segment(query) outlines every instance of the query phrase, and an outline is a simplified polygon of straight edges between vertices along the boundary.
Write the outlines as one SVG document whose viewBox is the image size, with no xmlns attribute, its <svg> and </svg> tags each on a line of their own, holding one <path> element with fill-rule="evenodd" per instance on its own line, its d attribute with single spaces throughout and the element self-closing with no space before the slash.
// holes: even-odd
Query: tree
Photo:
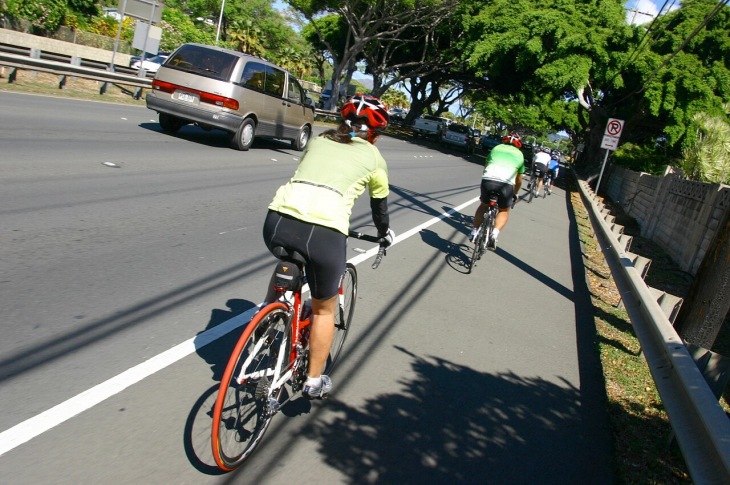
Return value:
<svg viewBox="0 0 730 485">
<path fill-rule="evenodd" d="M 331 79 L 333 93 L 340 93 L 340 84 L 348 82 L 358 62 L 368 46 L 374 43 L 385 45 L 391 42 L 404 42 L 404 32 L 411 26 L 426 26 L 435 13 L 442 16 L 444 1 L 434 0 L 423 0 L 419 1 L 407 0 L 290 0 L 289 4 L 309 20 L 317 34 L 322 45 L 326 46 L 333 63 L 333 73 Z M 327 15 L 338 17 L 327 22 L 327 26 L 339 28 L 339 32 L 335 34 L 335 29 L 320 31 L 323 22 L 317 22 L 315 18 Z M 329 109 L 339 100 L 335 94 L 330 100 Z M 338 43 L 331 42 L 334 38 Z"/>
<path fill-rule="evenodd" d="M 716 338 L 730 309 L 730 238 L 730 218 L 726 215 L 725 220 L 719 225 L 717 234 L 701 264 L 697 274 L 677 317 L 675 324 L 678 333 L 684 340 L 701 346 L 707 349 L 711 349 Z"/>
<path fill-rule="evenodd" d="M 555 125 L 579 131 L 573 137 L 586 136 L 598 137 L 599 128 L 608 117 L 608 112 L 601 106 L 606 94 L 624 82 L 621 74 L 621 64 L 634 44 L 638 43 L 638 33 L 625 23 L 623 2 L 616 0 L 597 2 L 561 1 L 557 7 L 555 1 L 497 0 L 490 2 L 480 2 L 476 15 L 461 19 L 466 33 L 461 44 L 465 57 L 473 68 L 487 80 L 486 88 L 481 94 L 483 99 L 500 99 L 499 113 L 492 113 L 492 117 L 498 116 L 513 124 L 536 122 L 538 118 Z M 555 108 L 560 103 L 568 105 L 560 109 Z M 505 100 L 512 104 L 505 107 Z M 561 112 L 566 116 L 555 116 Z"/>
</svg>

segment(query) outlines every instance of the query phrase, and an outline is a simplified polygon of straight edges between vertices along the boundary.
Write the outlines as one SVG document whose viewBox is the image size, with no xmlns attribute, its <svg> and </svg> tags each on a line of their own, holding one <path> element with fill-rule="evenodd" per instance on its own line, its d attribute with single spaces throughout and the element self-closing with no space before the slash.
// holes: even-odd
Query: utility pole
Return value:
<svg viewBox="0 0 730 485">
<path fill-rule="evenodd" d="M 652 18 L 654 17 L 654 15 L 646 12 L 642 12 L 637 10 L 638 9 L 628 9 L 627 8 L 628 12 L 632 12 L 633 14 L 630 24 L 633 25 L 635 21 L 636 17 L 637 14 L 644 15 L 645 15 Z"/>
</svg>

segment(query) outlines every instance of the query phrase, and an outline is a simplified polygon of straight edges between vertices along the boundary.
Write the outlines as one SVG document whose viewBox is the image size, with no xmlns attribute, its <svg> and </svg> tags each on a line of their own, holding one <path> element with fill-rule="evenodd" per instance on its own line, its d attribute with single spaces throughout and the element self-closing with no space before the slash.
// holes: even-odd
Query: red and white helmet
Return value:
<svg viewBox="0 0 730 485">
<path fill-rule="evenodd" d="M 515 133 L 511 133 L 502 138 L 502 143 L 509 144 L 511 144 L 517 148 L 521 148 L 522 146 L 521 139 L 519 135 Z"/>
<path fill-rule="evenodd" d="M 344 103 L 340 111 L 343 118 L 352 126 L 352 123 L 362 123 L 366 125 L 369 131 L 385 129 L 389 122 L 389 117 L 386 106 L 378 98 L 368 95 L 356 94 Z"/>
</svg>

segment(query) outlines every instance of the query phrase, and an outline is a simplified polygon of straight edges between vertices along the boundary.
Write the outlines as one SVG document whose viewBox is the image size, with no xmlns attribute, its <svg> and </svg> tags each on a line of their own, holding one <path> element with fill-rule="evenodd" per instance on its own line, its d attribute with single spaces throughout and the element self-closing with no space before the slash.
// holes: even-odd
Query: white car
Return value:
<svg viewBox="0 0 730 485">
<path fill-rule="evenodd" d="M 166 60 L 168 56 L 163 56 L 159 55 L 153 57 L 149 59 L 145 59 L 142 67 L 148 72 L 152 73 L 156 73 L 162 63 Z M 132 63 L 130 67 L 139 70 L 140 68 L 140 61 L 138 60 Z"/>
</svg>

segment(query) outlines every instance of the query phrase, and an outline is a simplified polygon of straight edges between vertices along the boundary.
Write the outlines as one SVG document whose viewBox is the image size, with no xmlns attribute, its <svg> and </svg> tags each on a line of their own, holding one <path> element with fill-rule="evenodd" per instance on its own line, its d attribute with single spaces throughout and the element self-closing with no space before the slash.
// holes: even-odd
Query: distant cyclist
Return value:
<svg viewBox="0 0 730 485">
<path fill-rule="evenodd" d="M 533 159 L 532 174 L 532 178 L 530 183 L 530 187 L 537 181 L 538 185 L 536 191 L 536 195 L 539 195 L 541 189 L 543 188 L 545 175 L 546 175 L 551 158 L 550 149 L 546 147 L 542 147 L 539 152 L 534 155 Z"/>
<path fill-rule="evenodd" d="M 389 120 L 386 107 L 377 98 L 365 95 L 356 95 L 345 102 L 341 109 L 342 121 L 338 128 L 326 131 L 309 143 L 291 180 L 279 188 L 269 208 L 263 231 L 264 241 L 269 249 L 280 246 L 297 251 L 306 259 L 305 269 L 312 298 L 312 320 L 309 347 L 308 375 L 303 390 L 304 396 L 310 399 L 321 399 L 332 390 L 331 378 L 321 373 L 325 367 L 334 335 L 335 313 L 339 286 L 346 267 L 346 243 L 351 212 L 356 199 L 368 188 L 372 218 L 379 235 L 391 245 L 395 236 L 389 225 L 388 203 L 389 183 L 386 162 L 374 144 Z"/>
<path fill-rule="evenodd" d="M 560 158 L 559 152 L 552 152 L 550 161 L 548 165 L 548 170 L 550 174 L 550 186 L 546 189 L 549 196 L 552 192 L 552 190 L 559 171 L 559 156 Z"/>
<path fill-rule="evenodd" d="M 512 204 L 516 199 L 521 186 L 523 174 L 525 173 L 524 156 L 520 149 L 522 145 L 519 134 L 509 134 L 502 139 L 502 144 L 498 145 L 491 150 L 485 161 L 485 166 L 482 176 L 480 202 L 473 219 L 473 227 L 470 234 L 470 240 L 474 241 L 478 230 L 482 223 L 488 206 L 490 195 L 494 193 L 498 194 L 498 211 L 492 236 L 487 242 L 487 248 L 493 251 L 496 249 L 498 235 L 507 223 L 509 216 L 509 211 Z"/>
</svg>

